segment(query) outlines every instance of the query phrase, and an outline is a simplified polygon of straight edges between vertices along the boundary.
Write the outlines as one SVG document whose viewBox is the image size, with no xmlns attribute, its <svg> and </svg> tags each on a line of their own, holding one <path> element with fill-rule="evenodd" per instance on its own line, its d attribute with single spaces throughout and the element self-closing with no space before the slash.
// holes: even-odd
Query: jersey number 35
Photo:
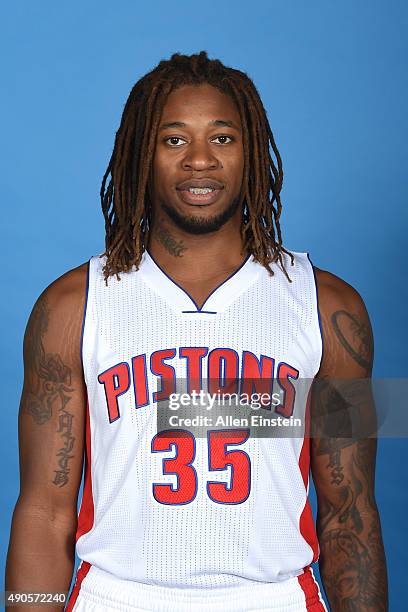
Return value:
<svg viewBox="0 0 408 612">
<path fill-rule="evenodd" d="M 226 471 L 229 465 L 231 469 L 231 475 L 229 482 L 213 481 L 206 481 L 206 491 L 209 497 L 213 502 L 223 504 L 241 504 L 250 496 L 251 466 L 250 458 L 244 450 L 229 450 L 228 447 L 242 445 L 249 437 L 249 430 L 213 430 L 207 432 L 208 460 L 208 471 Z M 192 502 L 196 498 L 198 487 L 198 478 L 194 463 L 196 447 L 196 439 L 190 431 L 184 430 L 167 430 L 159 433 L 152 439 L 151 450 L 156 453 L 169 451 L 176 448 L 175 458 L 163 458 L 163 475 L 174 474 L 177 478 L 177 484 L 153 483 L 153 497 L 159 503 L 169 505 L 184 505 Z"/>
</svg>

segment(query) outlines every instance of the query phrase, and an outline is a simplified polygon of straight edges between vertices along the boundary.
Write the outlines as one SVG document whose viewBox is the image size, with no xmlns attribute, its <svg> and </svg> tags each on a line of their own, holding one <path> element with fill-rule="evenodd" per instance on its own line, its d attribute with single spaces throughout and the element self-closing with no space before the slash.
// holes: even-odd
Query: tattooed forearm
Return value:
<svg viewBox="0 0 408 612">
<path fill-rule="evenodd" d="M 381 536 L 378 521 L 372 520 L 367 542 L 348 529 L 332 529 L 325 532 L 320 541 L 321 553 L 320 570 L 333 612 L 353 611 L 360 612 L 385 612 L 387 608 L 387 580 L 383 556 Z"/>
<path fill-rule="evenodd" d="M 381 612 L 387 610 L 387 581 L 385 559 L 379 518 L 374 496 L 373 469 L 376 451 L 376 440 L 358 440 L 352 447 L 346 448 L 341 445 L 334 454 L 337 441 L 333 440 L 328 455 L 327 468 L 341 473 L 341 478 L 331 480 L 336 486 L 336 494 L 325 495 L 323 491 L 319 490 L 319 498 L 317 528 L 321 553 L 319 562 L 320 570 L 326 591 L 334 611 L 360 610 Z M 319 453 L 324 454 L 323 447 Z"/>
<path fill-rule="evenodd" d="M 169 253 L 175 257 L 182 257 L 183 252 L 187 250 L 182 241 L 177 241 L 171 234 L 161 221 L 158 221 L 154 227 L 154 236 L 166 249 Z"/>
<path fill-rule="evenodd" d="M 368 372 L 371 370 L 373 357 L 373 339 L 371 329 L 369 325 L 365 324 L 356 316 L 344 310 L 338 310 L 332 314 L 331 319 L 332 325 L 338 339 L 344 348 L 361 367 L 365 368 Z"/>
<path fill-rule="evenodd" d="M 354 611 L 359 612 L 387 612 L 387 578 L 383 546 L 379 521 L 374 515 L 371 519 L 365 518 L 367 524 L 361 536 L 346 528 L 339 528 L 327 529 L 319 534 L 319 538 L 321 552 L 319 564 L 319 568 L 330 603 L 332 612 Z"/>
</svg>

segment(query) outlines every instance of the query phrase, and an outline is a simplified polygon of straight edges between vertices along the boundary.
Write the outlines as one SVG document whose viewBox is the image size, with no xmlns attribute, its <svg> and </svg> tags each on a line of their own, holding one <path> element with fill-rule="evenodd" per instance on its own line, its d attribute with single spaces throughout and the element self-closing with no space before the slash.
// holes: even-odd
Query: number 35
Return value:
<svg viewBox="0 0 408 612">
<path fill-rule="evenodd" d="M 250 458 L 244 450 L 228 450 L 227 447 L 241 445 L 249 439 L 249 429 L 241 430 L 215 430 L 207 432 L 208 456 L 209 471 L 222 471 L 231 465 L 231 477 L 229 487 L 227 482 L 208 481 L 206 485 L 207 494 L 212 501 L 221 504 L 241 504 L 248 498 L 250 493 L 251 467 Z M 172 450 L 172 446 L 176 448 L 175 458 L 163 459 L 163 474 L 175 474 L 177 478 L 177 485 L 158 483 L 153 483 L 153 496 L 158 503 L 169 505 L 184 505 L 192 502 L 196 497 L 198 485 L 197 473 L 193 465 L 195 457 L 195 437 L 189 430 L 169 430 L 158 433 L 152 440 L 151 447 L 152 452 L 163 452 Z"/>
</svg>

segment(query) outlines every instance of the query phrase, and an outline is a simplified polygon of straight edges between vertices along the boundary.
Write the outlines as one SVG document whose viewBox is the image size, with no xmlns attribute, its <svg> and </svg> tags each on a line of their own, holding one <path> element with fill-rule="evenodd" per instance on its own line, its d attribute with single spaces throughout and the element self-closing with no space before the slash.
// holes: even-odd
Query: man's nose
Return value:
<svg viewBox="0 0 408 612">
<path fill-rule="evenodd" d="M 218 160 L 208 143 L 198 142 L 189 146 L 185 156 L 182 161 L 182 167 L 186 170 L 198 170 L 196 171 L 211 169 L 216 169 L 221 167 L 220 161 Z"/>
</svg>

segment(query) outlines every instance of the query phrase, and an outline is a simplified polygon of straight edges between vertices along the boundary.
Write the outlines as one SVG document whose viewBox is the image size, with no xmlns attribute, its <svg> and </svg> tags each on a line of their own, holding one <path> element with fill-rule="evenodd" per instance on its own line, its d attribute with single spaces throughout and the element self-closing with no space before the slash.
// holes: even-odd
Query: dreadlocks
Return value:
<svg viewBox="0 0 408 612">
<path fill-rule="evenodd" d="M 106 282 L 110 276 L 129 271 L 134 265 L 137 270 L 147 244 L 151 225 L 151 207 L 148 195 L 148 187 L 159 122 L 167 97 L 171 91 L 183 85 L 210 84 L 230 96 L 235 103 L 239 112 L 243 129 L 244 173 L 242 188 L 244 207 L 241 231 L 246 250 L 272 274 L 271 264 L 277 261 L 290 281 L 284 263 L 283 253 L 289 255 L 293 266 L 293 255 L 283 247 L 279 220 L 282 208 L 280 196 L 283 179 L 282 162 L 260 97 L 251 79 L 243 72 L 223 65 L 219 60 L 210 60 L 204 50 L 191 56 L 174 53 L 169 60 L 164 60 L 135 84 L 125 105 L 119 129 L 116 134 L 113 152 L 102 181 L 100 194 L 106 229 L 104 278 Z M 271 155 L 270 146 L 276 158 L 276 166 Z"/>
</svg>

